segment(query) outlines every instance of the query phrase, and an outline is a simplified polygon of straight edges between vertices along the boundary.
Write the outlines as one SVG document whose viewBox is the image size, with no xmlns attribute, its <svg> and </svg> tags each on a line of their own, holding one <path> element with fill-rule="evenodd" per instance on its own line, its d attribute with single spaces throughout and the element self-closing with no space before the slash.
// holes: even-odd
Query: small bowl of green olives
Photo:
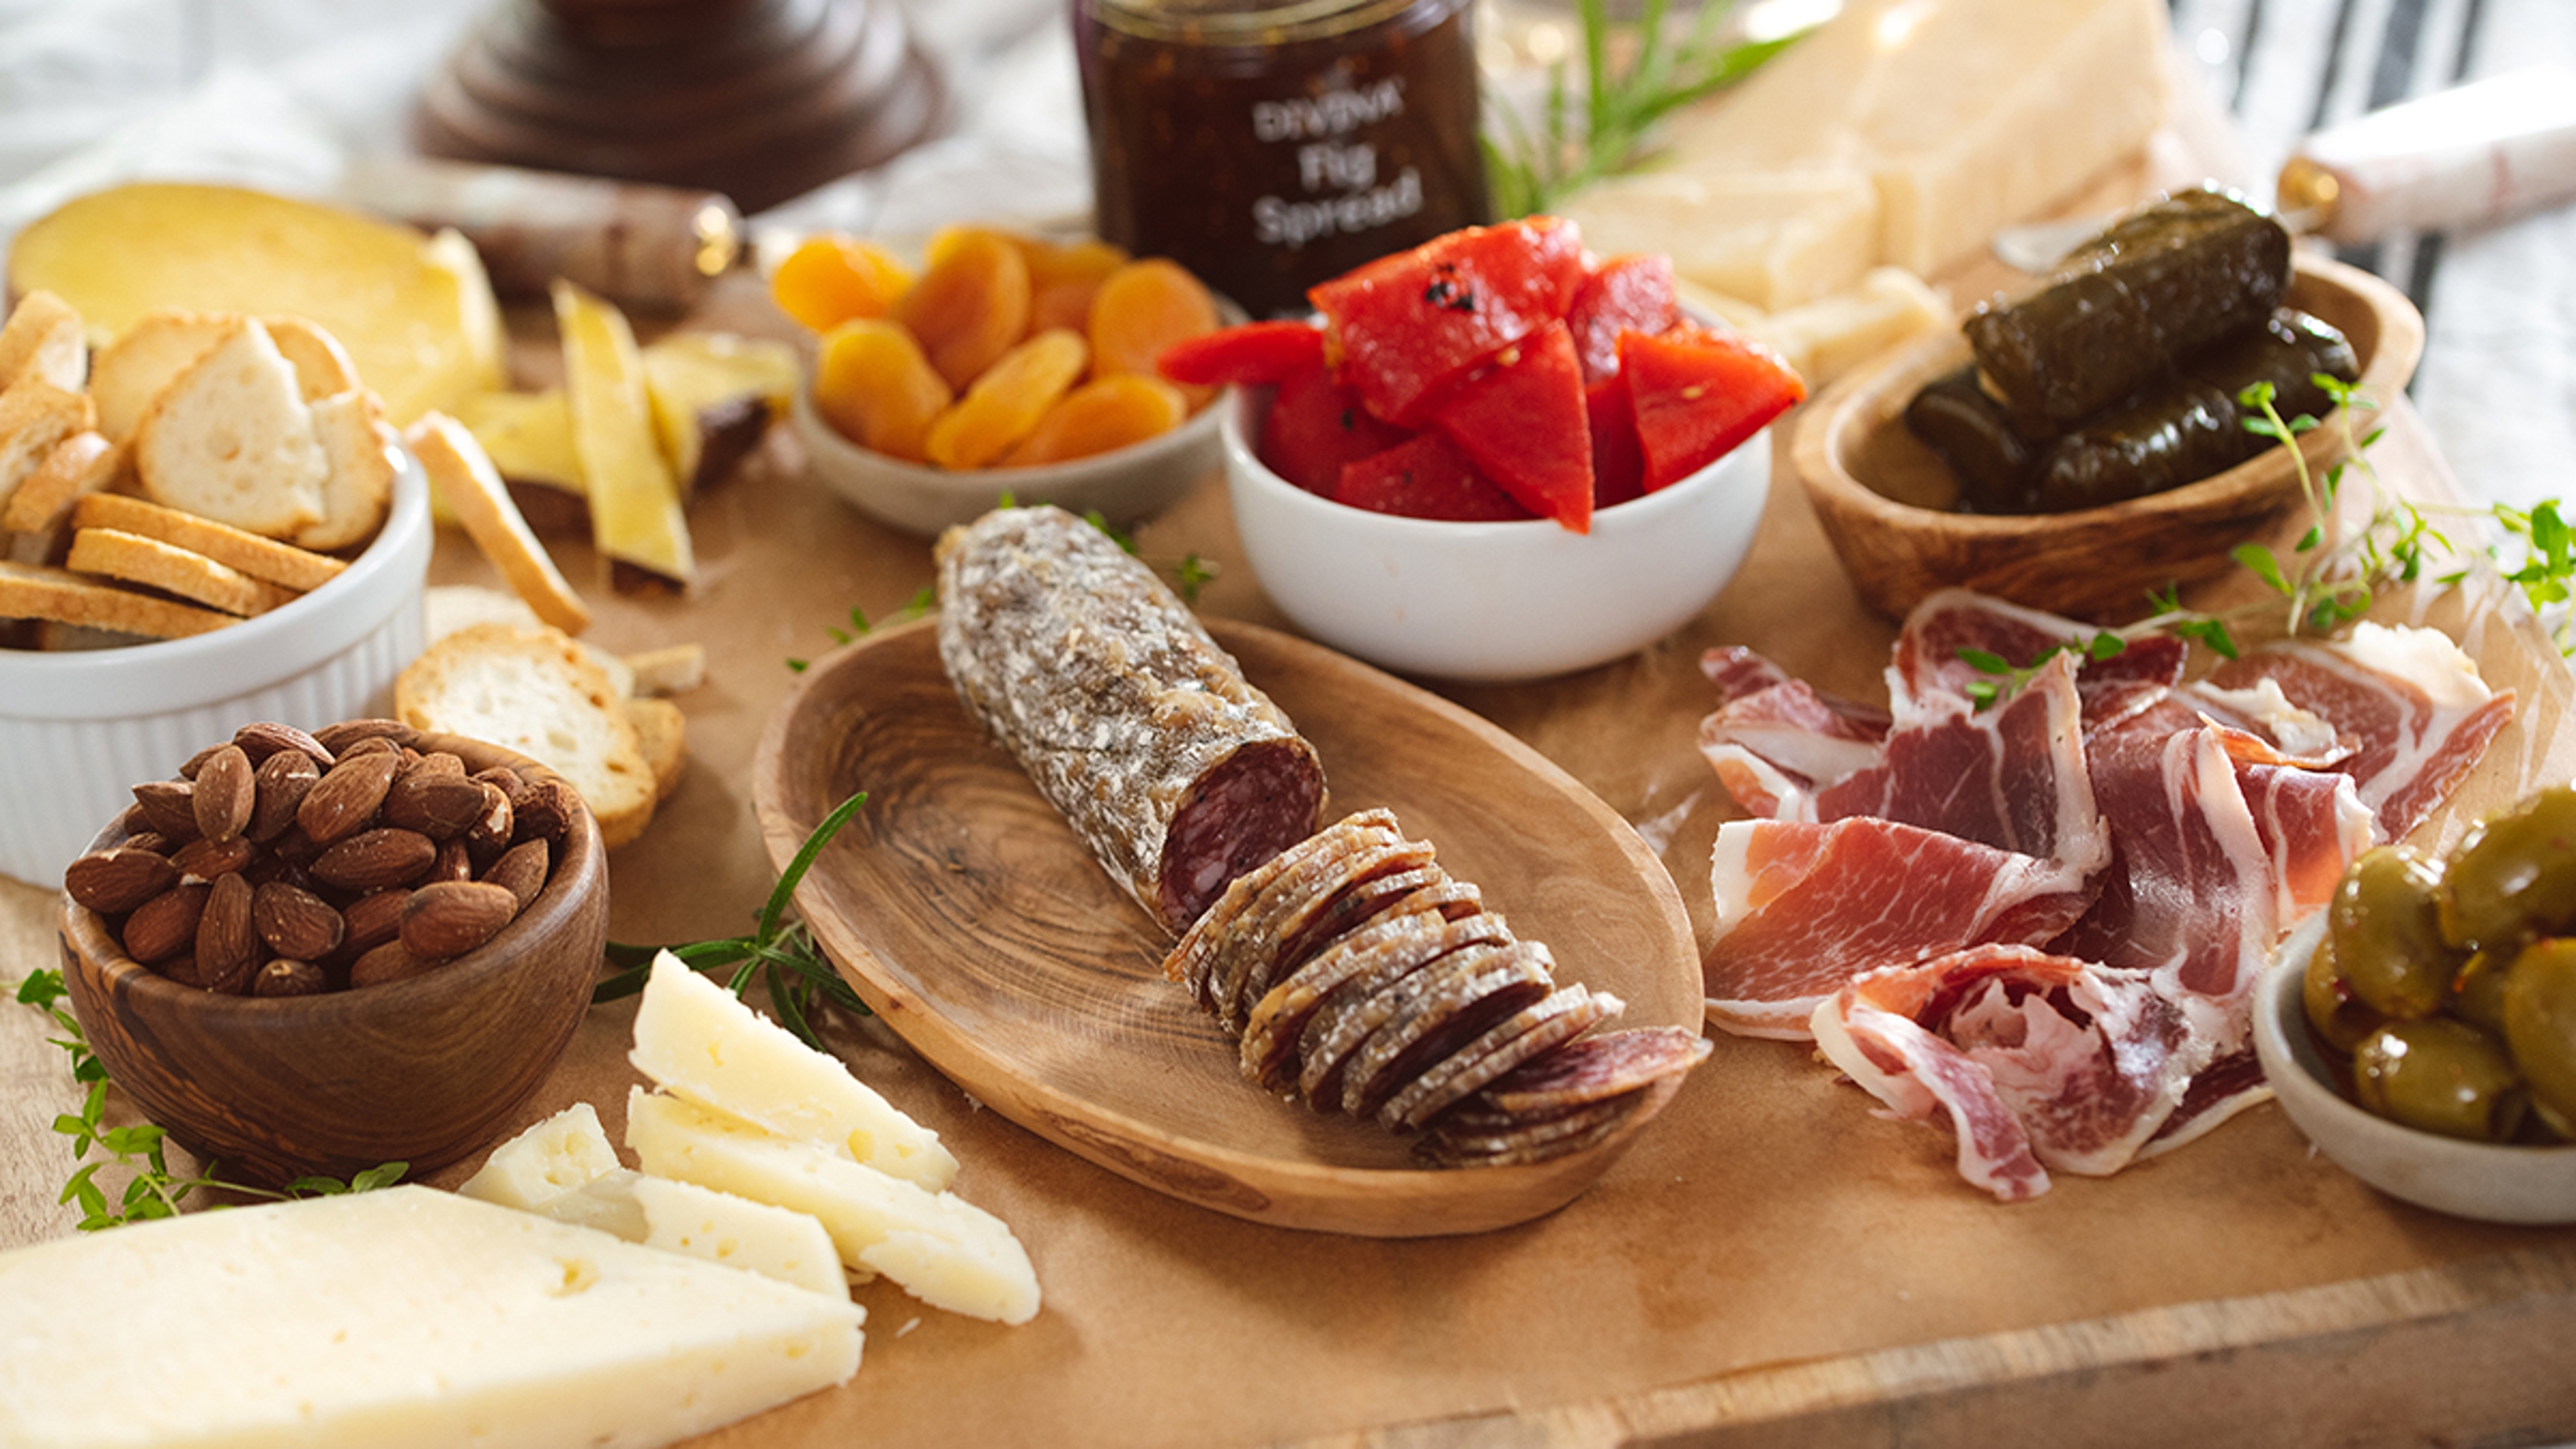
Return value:
<svg viewBox="0 0 2576 1449">
<path fill-rule="evenodd" d="M 2446 857 L 2430 857 L 2396 845 L 2367 851 L 2347 870 L 2329 904 L 2286 939 L 2259 990 L 2253 1021 L 2257 1050 L 2281 1106 L 2317 1147 L 2350 1172 L 2393 1196 L 2454 1215 L 2506 1223 L 2576 1223 L 2576 788 L 2547 789 L 2474 827 Z"/>
</svg>

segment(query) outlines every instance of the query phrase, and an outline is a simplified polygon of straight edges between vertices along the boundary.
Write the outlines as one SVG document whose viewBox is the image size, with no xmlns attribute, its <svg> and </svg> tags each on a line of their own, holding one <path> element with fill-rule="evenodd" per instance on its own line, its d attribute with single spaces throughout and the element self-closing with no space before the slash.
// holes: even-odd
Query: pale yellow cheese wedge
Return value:
<svg viewBox="0 0 2576 1449">
<path fill-rule="evenodd" d="M 802 372 L 795 351 L 780 341 L 709 332 L 674 332 L 641 349 L 656 435 L 684 491 L 715 480 L 699 477 L 711 419 L 720 427 L 750 426 L 755 431 L 787 413 Z M 729 411 L 756 406 L 761 412 L 747 420 L 727 418 Z"/>
<path fill-rule="evenodd" d="M 631 329 L 622 312 L 570 282 L 558 280 L 551 290 L 561 340 L 573 441 L 589 502 L 595 548 L 605 560 L 625 563 L 683 588 L 695 577 L 694 555 L 676 478 L 654 434 L 643 367 Z"/>
<path fill-rule="evenodd" d="M 850 1378 L 861 1362 L 863 1310 L 848 1300 L 425 1187 L 402 1188 L 179 1216 L 0 1254 L 0 1441 L 19 1449 L 303 1449 L 325 1445 L 404 1449 L 504 1443 L 536 1449 L 672 1444 Z M 102 1304 L 149 1304 L 160 1321 L 189 1329 L 138 1336 L 130 1316 L 100 1311 Z"/>
<path fill-rule="evenodd" d="M 1003 1221 L 950 1193 L 936 1193 L 852 1161 L 829 1147 L 772 1135 L 681 1100 L 637 1087 L 629 1095 L 626 1141 L 647 1176 L 672 1178 L 811 1214 L 822 1222 L 845 1265 L 881 1272 L 927 1304 L 970 1316 L 1016 1325 L 1035 1317 L 1041 1298 L 1033 1264 Z"/>
<path fill-rule="evenodd" d="M 7 275 L 13 295 L 50 289 L 81 313 L 95 345 L 121 334 L 152 310 L 167 308 L 303 317 L 323 328 L 345 348 L 359 377 L 380 396 L 395 425 L 503 383 L 500 314 L 470 244 L 329 207 L 234 187 L 153 182 L 118 186 L 79 197 L 21 231 L 11 246 Z"/>
<path fill-rule="evenodd" d="M 536 1123 L 494 1149 L 474 1175 L 456 1189 L 462 1194 L 507 1207 L 528 1211 L 622 1167 L 592 1104 L 582 1101 Z"/>
<path fill-rule="evenodd" d="M 580 459 L 574 448 L 568 402 L 560 387 L 536 392 L 496 391 L 477 393 L 461 401 L 454 414 L 476 438 L 503 477 L 513 483 L 542 485 L 578 495 L 584 491 Z"/>
<path fill-rule="evenodd" d="M 639 1002 L 630 1061 L 647 1077 L 673 1096 L 776 1135 L 813 1141 L 848 1158 L 936 1192 L 948 1186 L 959 1165 L 934 1132 L 918 1124 L 853 1075 L 837 1058 L 812 1049 L 728 991 L 665 952 L 656 955 Z"/>
</svg>

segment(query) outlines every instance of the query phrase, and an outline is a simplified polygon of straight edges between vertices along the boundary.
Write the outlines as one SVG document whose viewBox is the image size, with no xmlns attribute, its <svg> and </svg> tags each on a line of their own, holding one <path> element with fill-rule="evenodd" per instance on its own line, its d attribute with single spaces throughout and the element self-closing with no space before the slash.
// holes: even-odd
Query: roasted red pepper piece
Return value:
<svg viewBox="0 0 2576 1449">
<path fill-rule="evenodd" d="M 1293 484 L 1329 498 L 1334 495 L 1345 465 L 1403 443 L 1411 434 L 1369 414 L 1355 394 L 1339 383 L 1332 370 L 1319 361 L 1280 380 L 1268 411 L 1258 451 L 1262 461 Z"/>
<path fill-rule="evenodd" d="M 1417 428 L 1474 367 L 1532 331 L 1562 317 L 1584 273 L 1579 231 L 1559 218 L 1536 217 L 1492 227 L 1464 229 L 1356 269 L 1308 292 L 1339 346 L 1347 380 L 1380 418 Z"/>
<path fill-rule="evenodd" d="M 1618 338 L 1618 352 L 1645 463 L 1644 488 L 1650 493 L 1683 479 L 1729 452 L 1806 395 L 1803 383 L 1776 353 L 1739 335 L 1685 326 L 1654 336 L 1629 331 Z"/>
<path fill-rule="evenodd" d="M 1644 463 L 1624 376 L 1615 372 L 1586 389 L 1586 404 L 1593 463 L 1595 511 L 1643 496 Z"/>
<path fill-rule="evenodd" d="M 1325 359 L 1323 331 L 1310 321 L 1283 319 L 1251 322 L 1188 338 L 1167 347 L 1156 359 L 1157 370 L 1172 382 L 1201 386 L 1276 384 L 1299 372 L 1323 366 Z"/>
<path fill-rule="evenodd" d="M 1498 486 L 1478 472 L 1471 460 L 1442 434 L 1427 431 L 1395 447 L 1345 466 L 1335 496 L 1339 502 L 1356 507 L 1417 518 L 1456 521 L 1525 521 L 1531 515 Z"/>
<path fill-rule="evenodd" d="M 1432 420 L 1435 428 L 1449 438 L 1489 478 L 1532 514 L 1551 519 L 1574 533 L 1588 533 L 1593 503 L 1592 454 L 1583 388 L 1572 335 L 1562 321 L 1551 321 L 1507 348 L 1453 389 Z"/>
<path fill-rule="evenodd" d="M 1670 256 L 1632 254 L 1612 258 L 1587 277 L 1570 302 L 1566 320 L 1572 331 L 1586 386 L 1595 385 L 1618 371 L 1617 338 L 1622 329 L 1655 335 L 1683 323 Z"/>
</svg>

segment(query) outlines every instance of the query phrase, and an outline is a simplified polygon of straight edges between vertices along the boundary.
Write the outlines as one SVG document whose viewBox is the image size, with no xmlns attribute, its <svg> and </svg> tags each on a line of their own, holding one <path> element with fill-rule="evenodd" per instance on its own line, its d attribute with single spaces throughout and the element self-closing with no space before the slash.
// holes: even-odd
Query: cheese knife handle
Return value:
<svg viewBox="0 0 2576 1449">
<path fill-rule="evenodd" d="M 2359 244 L 2398 230 L 2452 230 L 2491 222 L 2576 198 L 2576 69 L 2548 64 L 2509 72 L 2385 108 L 2313 134 L 2300 144 L 2281 172 L 2276 198 L 2285 221 L 2337 243 Z"/>
<path fill-rule="evenodd" d="M 730 198 L 710 191 L 507 167 L 401 157 L 369 157 L 351 161 L 341 178 L 340 195 L 350 202 L 427 228 L 455 228 L 474 244 L 498 294 L 542 296 L 554 277 L 567 278 L 626 307 L 650 311 L 686 311 L 712 281 L 745 258 L 744 219 Z"/>
</svg>

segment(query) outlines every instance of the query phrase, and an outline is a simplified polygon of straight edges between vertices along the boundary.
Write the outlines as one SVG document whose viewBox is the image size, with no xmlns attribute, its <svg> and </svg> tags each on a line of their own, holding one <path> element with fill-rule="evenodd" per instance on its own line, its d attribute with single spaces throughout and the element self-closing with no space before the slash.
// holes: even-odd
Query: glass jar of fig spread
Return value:
<svg viewBox="0 0 2576 1449">
<path fill-rule="evenodd" d="M 1477 137 L 1478 91 L 1468 0 L 1074 0 L 1074 20 L 1090 138 L 1099 230 L 1104 238 L 1135 253 L 1170 256 L 1257 316 L 1306 310 L 1305 288 L 1372 259 L 1491 218 Z"/>
</svg>

